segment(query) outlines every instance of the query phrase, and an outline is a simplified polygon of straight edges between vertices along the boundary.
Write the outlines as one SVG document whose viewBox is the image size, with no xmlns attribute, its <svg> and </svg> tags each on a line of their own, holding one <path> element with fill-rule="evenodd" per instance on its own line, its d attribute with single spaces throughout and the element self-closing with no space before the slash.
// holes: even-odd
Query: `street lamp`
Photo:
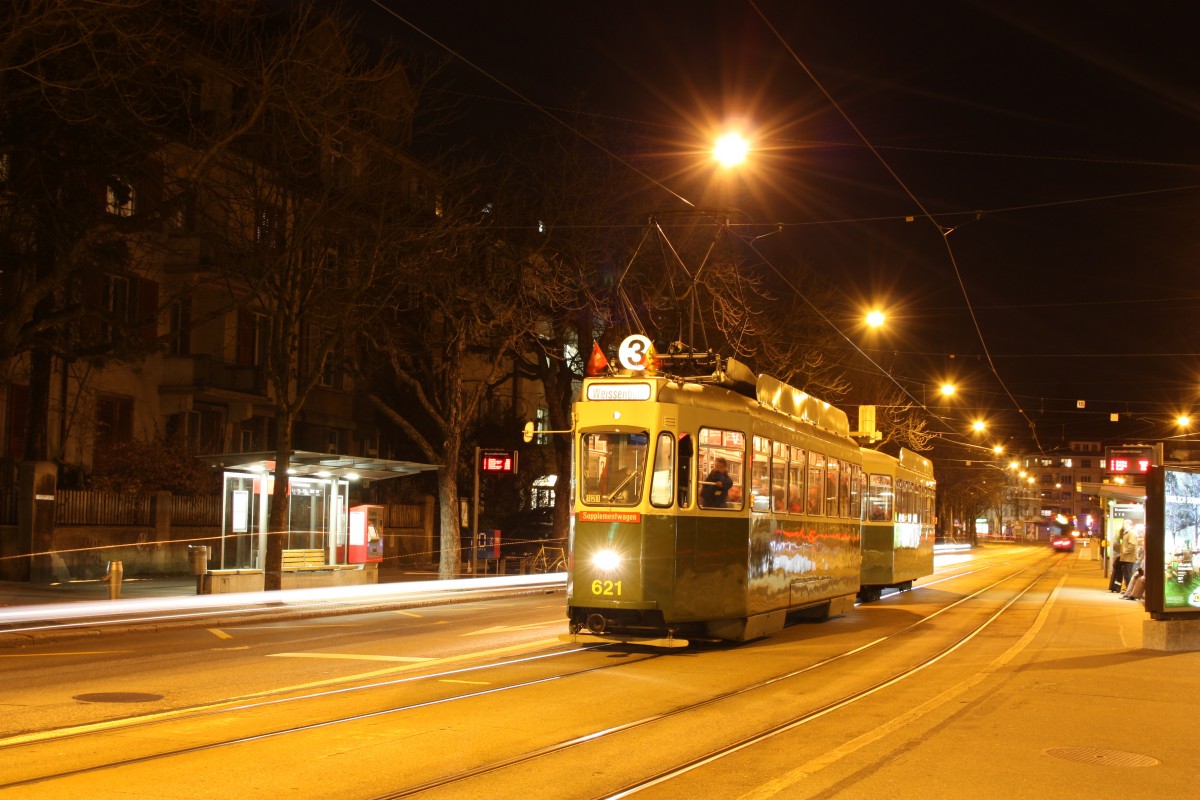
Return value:
<svg viewBox="0 0 1200 800">
<path fill-rule="evenodd" d="M 875 309 L 867 313 L 865 320 L 867 325 L 872 328 L 879 328 L 885 323 L 886 317 L 883 311 Z"/>
<path fill-rule="evenodd" d="M 713 157 L 724 167 L 729 168 L 739 165 L 745 161 L 749 151 L 749 143 L 740 133 L 731 132 L 718 137 L 713 150 Z"/>
</svg>

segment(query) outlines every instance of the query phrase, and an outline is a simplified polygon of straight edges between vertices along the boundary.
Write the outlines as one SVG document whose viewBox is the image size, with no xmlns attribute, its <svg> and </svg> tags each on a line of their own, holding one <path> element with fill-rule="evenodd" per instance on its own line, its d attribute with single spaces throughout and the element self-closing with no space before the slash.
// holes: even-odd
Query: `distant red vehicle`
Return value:
<svg viewBox="0 0 1200 800">
<path fill-rule="evenodd" d="M 1075 546 L 1075 538 L 1068 534 L 1057 533 L 1051 535 L 1050 540 L 1051 547 L 1055 550 L 1061 552 L 1072 552 Z"/>
</svg>

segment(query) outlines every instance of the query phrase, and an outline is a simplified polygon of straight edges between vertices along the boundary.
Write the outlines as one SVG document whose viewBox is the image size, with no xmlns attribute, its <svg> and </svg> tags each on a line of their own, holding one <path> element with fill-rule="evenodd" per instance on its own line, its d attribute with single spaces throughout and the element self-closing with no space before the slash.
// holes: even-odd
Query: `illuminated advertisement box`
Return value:
<svg viewBox="0 0 1200 800">
<path fill-rule="evenodd" d="M 1197 574 L 1197 554 L 1200 544 L 1200 468 L 1161 467 L 1153 466 L 1147 476 L 1145 548 L 1146 608 L 1154 619 L 1200 618 L 1200 578 Z"/>
</svg>

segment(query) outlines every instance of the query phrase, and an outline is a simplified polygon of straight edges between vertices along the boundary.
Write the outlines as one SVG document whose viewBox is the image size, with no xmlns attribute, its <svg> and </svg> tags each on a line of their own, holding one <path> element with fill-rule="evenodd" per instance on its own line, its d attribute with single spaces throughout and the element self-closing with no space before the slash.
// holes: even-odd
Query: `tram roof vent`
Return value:
<svg viewBox="0 0 1200 800">
<path fill-rule="evenodd" d="M 848 416 L 844 411 L 768 375 L 758 375 L 756 387 L 758 401 L 766 406 L 834 433 L 845 436 L 849 436 Z"/>
</svg>

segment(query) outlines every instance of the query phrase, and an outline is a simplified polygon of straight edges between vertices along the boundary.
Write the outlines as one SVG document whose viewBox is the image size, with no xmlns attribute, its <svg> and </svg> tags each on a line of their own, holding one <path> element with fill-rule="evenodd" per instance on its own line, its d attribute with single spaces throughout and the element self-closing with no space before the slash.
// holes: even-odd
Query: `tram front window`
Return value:
<svg viewBox="0 0 1200 800">
<path fill-rule="evenodd" d="M 646 432 L 630 433 L 586 433 L 581 437 L 582 500 L 587 505 L 636 505 L 641 499 L 649 447 L 649 437 Z"/>
</svg>

